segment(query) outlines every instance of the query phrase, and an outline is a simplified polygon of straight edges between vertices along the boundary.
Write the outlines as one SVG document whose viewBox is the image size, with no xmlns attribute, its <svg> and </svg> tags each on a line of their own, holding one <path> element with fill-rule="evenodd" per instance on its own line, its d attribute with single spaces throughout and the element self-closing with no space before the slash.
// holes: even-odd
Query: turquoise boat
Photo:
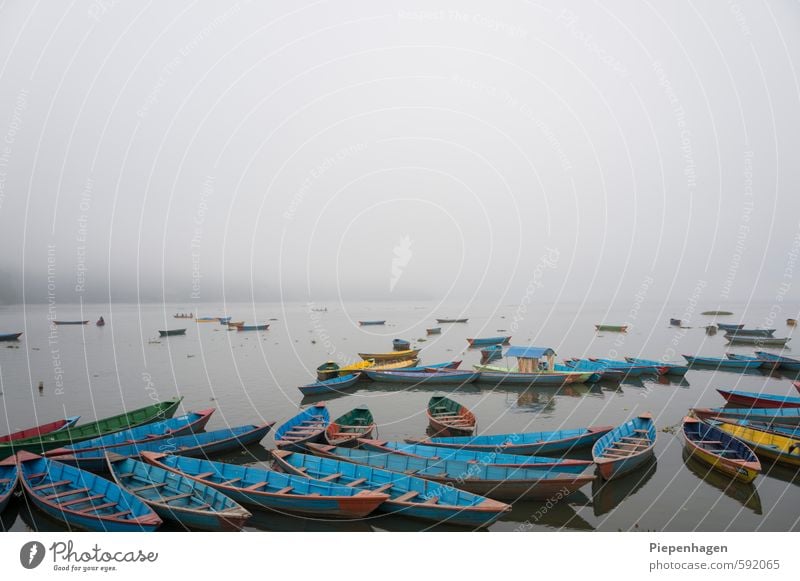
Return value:
<svg viewBox="0 0 800 581">
<path fill-rule="evenodd" d="M 19 482 L 19 473 L 15 457 L 10 457 L 0 462 L 0 515 L 8 504 Z"/>
<path fill-rule="evenodd" d="M 587 382 L 594 383 L 604 381 L 619 383 L 627 376 L 641 375 L 641 372 L 631 374 L 626 371 L 612 369 L 605 365 L 597 362 L 586 359 L 572 359 L 564 361 L 564 365 L 556 364 L 554 367 L 556 371 L 590 372 L 591 376 Z"/>
<path fill-rule="evenodd" d="M 257 324 L 255 325 L 239 325 L 235 328 L 240 332 L 249 331 L 263 331 L 268 330 L 270 324 Z"/>
<path fill-rule="evenodd" d="M 355 373 L 316 382 L 298 387 L 300 391 L 304 396 L 308 396 L 332 393 L 338 393 L 349 390 L 355 386 L 359 378 L 359 374 Z"/>
<path fill-rule="evenodd" d="M 730 358 L 702 357 L 697 356 L 683 355 L 683 356 L 691 367 L 697 366 L 712 367 L 724 370 L 745 370 L 761 368 L 764 362 L 760 360 L 747 358 L 743 360 L 738 358 L 734 359 Z"/>
<path fill-rule="evenodd" d="M 758 358 L 769 363 L 778 364 L 779 368 L 791 371 L 800 371 L 800 360 L 794 358 L 771 354 L 771 353 L 760 351 L 756 351 L 755 354 Z"/>
<path fill-rule="evenodd" d="M 632 369 L 636 369 L 641 371 L 641 374 L 664 375 L 669 371 L 668 366 L 661 362 L 656 361 L 651 363 L 642 364 L 604 358 L 590 358 L 590 360 L 602 363 L 610 369 L 625 371 Z"/>
<path fill-rule="evenodd" d="M 463 360 L 455 360 L 451 361 L 421 366 L 413 367 L 408 367 L 402 368 L 402 371 L 407 372 L 425 371 L 427 369 L 449 369 L 454 370 L 458 369 Z"/>
<path fill-rule="evenodd" d="M 800 425 L 800 408 L 695 408 L 694 411 L 696 416 L 702 419 L 712 419 L 717 417 L 741 419 L 759 423 L 770 424 L 780 424 L 794 426 Z"/>
<path fill-rule="evenodd" d="M 606 480 L 618 478 L 643 466 L 653 455 L 653 450 L 656 439 L 656 432 L 651 413 L 644 413 L 615 428 L 606 434 L 595 443 L 592 450 L 593 459 L 597 465 L 601 476 Z"/>
<path fill-rule="evenodd" d="M 689 367 L 672 363 L 654 360 L 631 357 L 625 357 L 625 360 L 631 364 L 645 366 L 651 366 L 655 368 L 666 367 L 666 375 L 671 375 L 680 377 L 685 376 L 689 369 Z"/>
<path fill-rule="evenodd" d="M 326 428 L 330 423 L 330 415 L 325 403 L 318 403 L 303 410 L 279 427 L 274 434 L 275 443 L 280 449 L 303 450 L 306 443 L 322 440 Z"/>
<path fill-rule="evenodd" d="M 466 339 L 470 346 L 471 347 L 497 345 L 507 344 L 511 341 L 511 336 L 496 336 L 498 337 L 475 338 L 468 338 Z"/>
</svg>

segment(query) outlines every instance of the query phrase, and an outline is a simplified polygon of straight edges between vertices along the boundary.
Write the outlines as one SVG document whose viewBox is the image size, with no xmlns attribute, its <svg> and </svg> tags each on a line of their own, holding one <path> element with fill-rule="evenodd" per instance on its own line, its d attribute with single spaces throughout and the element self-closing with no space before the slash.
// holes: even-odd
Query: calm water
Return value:
<svg viewBox="0 0 800 581">
<path fill-rule="evenodd" d="M 479 361 L 479 351 L 466 349 L 465 337 L 513 334 L 513 343 L 554 347 L 560 357 L 624 355 L 681 360 L 680 353 L 720 356 L 727 350 L 723 335 L 708 336 L 701 327 L 713 319 L 694 314 L 690 330 L 667 326 L 669 317 L 681 317 L 685 306 L 607 312 L 606 308 L 571 305 L 531 307 L 521 314 L 517 306 L 470 308 L 462 313 L 458 305 L 364 303 L 355 305 L 327 304 L 328 312 L 312 312 L 302 304 L 257 304 L 192 306 L 199 315 L 218 316 L 226 314 L 247 322 L 275 319 L 266 333 L 230 333 L 221 325 L 173 319 L 172 313 L 189 307 L 148 305 L 83 306 L 59 307 L 58 319 L 106 319 L 106 326 L 60 327 L 52 337 L 45 306 L 0 308 L 0 332 L 26 331 L 18 345 L 0 344 L 0 433 L 79 413 L 84 422 L 148 404 L 153 399 L 184 395 L 184 410 L 217 407 L 207 429 L 285 419 L 296 412 L 302 398 L 296 387 L 313 380 L 316 366 L 328 359 L 351 362 L 359 351 L 390 351 L 392 337 L 407 338 L 421 348 L 424 363 L 463 359 L 462 369 Z M 681 437 L 674 432 L 689 407 L 723 405 L 716 388 L 762 390 L 777 394 L 794 393 L 790 377 L 778 374 L 690 371 L 682 381 L 647 381 L 611 386 L 521 389 L 474 384 L 458 389 L 455 397 L 475 411 L 481 434 L 619 424 L 639 412 L 653 411 L 659 431 L 655 461 L 645 469 L 606 486 L 590 486 L 552 506 L 542 503 L 520 503 L 491 530 L 692 530 L 783 531 L 800 529 L 800 490 L 793 471 L 773 466 L 751 486 L 738 485 L 683 458 Z M 356 392 L 328 399 L 333 418 L 359 404 L 368 404 L 377 420 L 380 438 L 395 439 L 423 435 L 427 424 L 424 409 L 435 388 L 393 389 L 366 381 Z M 265 530 L 424 530 L 427 523 L 393 517 L 377 517 L 354 523 L 340 523 L 258 513 L 251 523 L 254 528 Z M 2 515 L 2 528 L 13 530 L 60 530 L 60 526 L 17 502 Z M 758 326 L 769 323 L 770 305 L 751 305 L 722 320 Z M 266 462 L 272 441 L 269 435 L 262 444 L 227 461 Z M 594 323 L 630 321 L 635 314 L 634 325 L 629 334 L 594 333 Z M 426 337 L 424 328 L 436 326 L 435 317 L 469 316 L 469 324 L 442 325 L 443 335 Z M 158 329 L 188 327 L 186 336 L 157 340 Z M 385 327 L 358 327 L 357 319 L 387 319 Z M 780 337 L 791 333 L 783 315 L 772 323 Z M 753 348 L 735 347 L 734 352 L 751 353 Z"/>
</svg>

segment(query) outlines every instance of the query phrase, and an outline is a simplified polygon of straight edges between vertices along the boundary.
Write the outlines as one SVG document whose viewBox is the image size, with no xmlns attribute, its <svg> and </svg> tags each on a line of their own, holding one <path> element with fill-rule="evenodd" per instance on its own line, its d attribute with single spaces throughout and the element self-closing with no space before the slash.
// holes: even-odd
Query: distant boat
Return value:
<svg viewBox="0 0 800 581">
<path fill-rule="evenodd" d="M 104 326 L 105 324 L 104 318 L 101 316 L 98 320 L 97 319 L 96 326 Z"/>
<path fill-rule="evenodd" d="M 749 356 L 731 353 L 727 353 L 726 355 L 728 359 L 736 361 L 744 361 L 755 362 L 760 363 L 762 369 L 776 369 L 780 366 L 780 362 L 771 360 L 765 358 Z"/>
<path fill-rule="evenodd" d="M 65 321 L 56 320 L 52 321 L 54 325 L 85 325 L 89 323 L 89 321 L 88 320 L 78 321 Z"/>
<path fill-rule="evenodd" d="M 226 325 L 231 321 L 232 317 L 231 316 L 227 316 L 225 317 L 218 317 L 217 319 L 220 324 L 225 325 Z"/>
<path fill-rule="evenodd" d="M 328 444 L 335 446 L 352 446 L 357 445 L 357 438 L 371 438 L 374 431 L 377 427 L 371 412 L 365 405 L 360 405 L 332 421 L 325 430 L 325 439 Z"/>
<path fill-rule="evenodd" d="M 333 361 L 328 361 L 317 367 L 317 377 L 320 382 L 329 380 L 338 376 L 340 367 L 338 364 Z"/>
<path fill-rule="evenodd" d="M 298 388 L 304 396 L 310 396 L 331 393 L 337 393 L 345 391 L 355 386 L 359 378 L 359 374 L 351 374 L 340 376 L 334 374 L 333 378 L 319 381 L 299 387 Z"/>
<path fill-rule="evenodd" d="M 739 408 L 719 407 L 717 408 L 694 408 L 694 414 L 698 417 L 705 420 L 710 419 L 717 419 L 730 418 L 746 420 L 753 422 L 771 424 L 777 424 L 791 426 L 800 426 L 800 409 L 796 408 Z"/>
<path fill-rule="evenodd" d="M 481 356 L 480 363 L 483 364 L 491 363 L 491 362 L 502 358 L 502 350 L 503 350 L 501 345 L 493 345 L 488 347 L 481 349 Z"/>
<path fill-rule="evenodd" d="M 474 434 L 477 427 L 477 421 L 473 413 L 466 407 L 440 394 L 435 394 L 429 401 L 426 411 L 431 429 L 435 434 L 445 436 L 470 436 Z"/>
<path fill-rule="evenodd" d="M 380 325 L 384 325 L 386 322 L 386 320 L 366 320 L 364 321 L 358 321 L 360 326 Z"/>
<path fill-rule="evenodd" d="M 622 332 L 627 332 L 628 325 L 622 325 L 600 324 L 595 324 L 596 331 Z"/>
<path fill-rule="evenodd" d="M 587 359 L 572 359 L 564 361 L 564 365 L 554 365 L 555 371 L 591 372 L 588 382 L 593 383 L 604 381 L 619 383 L 628 376 L 634 377 L 642 374 L 641 370 L 637 367 L 633 366 L 624 370 L 614 369 L 609 367 L 605 364 Z"/>
<path fill-rule="evenodd" d="M 625 357 L 626 361 L 635 365 L 650 366 L 657 368 L 667 367 L 665 375 L 683 376 L 687 373 L 689 368 L 687 366 L 661 361 L 638 358 L 630 357 Z"/>
<path fill-rule="evenodd" d="M 14 341 L 19 339 L 19 337 L 24 333 L 20 332 L 18 333 L 0 334 L 0 342 L 5 341 Z"/>
<path fill-rule="evenodd" d="M 714 310 L 710 311 L 705 311 L 701 313 L 701 315 L 710 316 L 724 316 L 733 315 L 733 313 L 728 311 Z"/>
<path fill-rule="evenodd" d="M 744 328 L 745 324 L 731 324 L 717 323 L 718 329 L 726 331 L 736 331 Z"/>
<path fill-rule="evenodd" d="M 510 343 L 511 336 L 496 336 L 498 337 L 474 338 L 468 338 L 466 339 L 470 346 L 484 346 L 506 344 Z"/>
<path fill-rule="evenodd" d="M 81 416 L 74 416 L 37 426 L 20 430 L 4 436 L 0 436 L 0 443 L 26 439 L 41 436 L 69 428 L 75 425 Z"/>
<path fill-rule="evenodd" d="M 728 342 L 732 344 L 743 344 L 759 346 L 784 346 L 791 338 L 760 337 L 744 336 L 740 336 L 736 335 L 732 336 L 726 335 Z"/>
<path fill-rule="evenodd" d="M 441 334 L 441 327 L 437 327 L 433 328 L 429 328 L 425 330 L 428 336 L 429 335 Z"/>
<path fill-rule="evenodd" d="M 651 413 L 644 413 L 615 428 L 598 440 L 593 446 L 592 455 L 602 477 L 606 480 L 610 480 L 623 476 L 643 466 L 653 455 L 653 450 L 656 439 L 656 432 Z"/>
<path fill-rule="evenodd" d="M 385 353 L 359 353 L 358 355 L 364 360 L 374 360 L 375 362 L 384 361 L 401 361 L 416 358 L 421 349 L 409 349 L 401 351 L 396 351 Z"/>
<path fill-rule="evenodd" d="M 681 325 L 681 320 L 679 319 L 671 318 L 670 321 L 670 325 L 680 327 Z"/>
<path fill-rule="evenodd" d="M 776 329 L 748 329 L 740 328 L 742 329 L 732 330 L 726 332 L 726 338 L 733 337 L 772 337 Z"/>
<path fill-rule="evenodd" d="M 465 318 L 443 318 L 441 319 L 437 318 L 436 321 L 441 324 L 446 323 L 467 323 L 469 319 Z"/>
<path fill-rule="evenodd" d="M 256 325 L 241 325 L 237 327 L 237 331 L 263 331 L 268 330 L 270 324 L 258 324 Z"/>
<path fill-rule="evenodd" d="M 365 369 L 363 373 L 373 381 L 388 383 L 415 385 L 449 384 L 460 385 L 471 383 L 479 379 L 480 374 L 475 372 L 453 370 L 441 368 L 425 368 L 420 371 L 406 371 L 401 369 L 397 371 Z"/>
<path fill-rule="evenodd" d="M 765 408 L 800 408 L 800 397 L 790 396 L 785 396 L 745 391 L 716 389 L 725 398 L 729 405 L 742 407 Z"/>
<path fill-rule="evenodd" d="M 198 323 L 208 323 L 219 322 L 219 318 L 215 317 L 198 317 L 194 320 Z"/>
<path fill-rule="evenodd" d="M 641 374 L 659 375 L 663 375 L 667 374 L 669 370 L 669 366 L 659 361 L 647 363 L 636 363 L 625 361 L 601 358 L 589 358 L 593 361 L 599 362 L 607 366 L 608 368 L 623 371 L 630 369 L 635 369 L 641 371 Z"/>
<path fill-rule="evenodd" d="M 182 329 L 160 330 L 158 332 L 161 337 L 170 336 L 181 335 L 185 335 L 186 331 L 186 327 Z"/>
<path fill-rule="evenodd" d="M 728 475 L 741 482 L 749 483 L 753 481 L 761 471 L 761 463 L 751 449 L 745 444 L 725 431 L 715 426 L 706 424 L 693 417 L 685 417 L 682 426 L 686 449 L 696 458 L 718 471 Z"/>
<path fill-rule="evenodd" d="M 789 326 L 796 326 L 797 324 L 797 320 L 792 318 L 788 318 L 790 319 L 786 319 L 786 324 Z"/>
<path fill-rule="evenodd" d="M 744 360 L 709 357 L 701 357 L 697 356 L 683 355 L 691 367 L 698 366 L 711 367 L 728 370 L 744 370 L 760 368 L 764 363 L 759 360 Z"/>
<path fill-rule="evenodd" d="M 195 314 L 191 313 L 177 313 L 173 315 L 174 318 L 185 319 L 193 319 Z"/>
<path fill-rule="evenodd" d="M 405 351 L 410 349 L 410 341 L 405 340 L 401 339 L 395 339 L 392 341 L 393 345 L 393 349 L 396 351 Z"/>
<path fill-rule="evenodd" d="M 776 363 L 780 368 L 791 371 L 800 371 L 800 360 L 793 358 L 761 351 L 756 351 L 755 354 L 758 358 L 768 362 Z"/>
</svg>

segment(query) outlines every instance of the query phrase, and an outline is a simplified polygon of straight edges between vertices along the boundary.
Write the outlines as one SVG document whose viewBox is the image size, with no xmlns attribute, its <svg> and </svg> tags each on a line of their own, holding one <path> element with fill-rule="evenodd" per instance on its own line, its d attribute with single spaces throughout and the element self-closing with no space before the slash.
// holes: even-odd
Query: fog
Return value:
<svg viewBox="0 0 800 581">
<path fill-rule="evenodd" d="M 800 6 L 797 2 L 651 3 L 310 2 L 162 3 L 115 2 L 35 3 L 11 0 L 0 11 L 0 302 L 154 301 L 181 302 L 225 300 L 481 300 L 513 305 L 523 298 L 545 301 L 633 301 L 644 284 L 651 300 L 686 300 L 700 286 L 711 304 L 796 296 L 797 258 L 800 248 L 800 80 Z"/>
</svg>

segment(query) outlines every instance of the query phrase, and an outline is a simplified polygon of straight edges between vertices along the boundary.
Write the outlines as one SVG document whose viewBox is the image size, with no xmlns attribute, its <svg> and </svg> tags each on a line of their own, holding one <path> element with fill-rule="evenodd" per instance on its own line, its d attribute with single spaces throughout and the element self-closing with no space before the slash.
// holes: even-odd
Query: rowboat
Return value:
<svg viewBox="0 0 800 581">
<path fill-rule="evenodd" d="M 772 424 L 742 419 L 737 419 L 725 417 L 718 417 L 714 418 L 708 417 L 708 423 L 720 422 L 724 422 L 744 427 L 752 428 L 757 430 L 771 433 L 800 440 L 800 426 L 790 426 L 778 424 Z"/>
<path fill-rule="evenodd" d="M 366 405 L 360 405 L 331 422 L 325 430 L 325 441 L 329 444 L 336 446 L 353 446 L 357 444 L 357 439 L 362 437 L 366 438 L 370 438 L 376 428 L 376 424 L 370 411 Z"/>
<path fill-rule="evenodd" d="M 215 323 L 219 321 L 219 317 L 198 317 L 194 320 L 198 323 L 209 323 L 213 322 Z"/>
<path fill-rule="evenodd" d="M 107 453 L 108 469 L 117 485 L 137 497 L 149 506 L 164 520 L 171 520 L 189 529 L 208 531 L 234 531 L 241 530 L 246 522 L 252 515 L 237 503 L 217 490 L 177 473 L 111 453 Z"/>
<path fill-rule="evenodd" d="M 477 426 L 477 421 L 473 413 L 467 408 L 441 394 L 435 394 L 430 399 L 426 411 L 431 429 L 436 435 L 451 436 L 470 436 L 475 433 Z"/>
<path fill-rule="evenodd" d="M 465 318 L 446 318 L 442 319 L 438 318 L 436 320 L 438 324 L 451 323 L 467 323 L 469 319 Z"/>
<path fill-rule="evenodd" d="M 280 449 L 303 450 L 305 444 L 321 440 L 330 421 L 330 415 L 325 403 L 321 402 L 305 409 L 279 427 L 274 434 L 275 443 Z"/>
<path fill-rule="evenodd" d="M 717 323 L 718 329 L 726 331 L 737 331 L 744 328 L 745 324 L 733 324 Z"/>
<path fill-rule="evenodd" d="M 744 370 L 760 368 L 764 363 L 759 360 L 747 360 L 731 359 L 711 357 L 704 357 L 684 355 L 683 356 L 691 367 L 697 366 L 710 367 L 726 370 Z"/>
<path fill-rule="evenodd" d="M 143 452 L 167 453 L 195 457 L 206 457 L 240 451 L 247 446 L 260 442 L 270 430 L 273 423 L 257 425 L 247 425 L 194 434 L 137 442 L 112 448 L 110 451 L 121 456 L 139 458 Z M 107 449 L 78 450 L 72 453 L 53 457 L 54 460 L 95 472 L 101 472 L 107 468 L 105 456 Z"/>
<path fill-rule="evenodd" d="M 743 419 L 755 422 L 770 424 L 779 424 L 792 426 L 796 426 L 800 425 L 800 409 L 796 408 L 693 408 L 694 415 L 702 419 L 711 419 L 728 418 Z"/>
<path fill-rule="evenodd" d="M 395 351 L 387 353 L 359 353 L 358 355 L 364 360 L 374 360 L 375 362 L 392 361 L 402 361 L 416 358 L 420 351 L 420 349 L 408 349 L 401 351 Z"/>
<path fill-rule="evenodd" d="M 600 324 L 595 324 L 596 331 L 626 332 L 629 325 L 622 325 Z"/>
<path fill-rule="evenodd" d="M 317 367 L 317 377 L 319 381 L 324 381 L 335 378 L 339 375 L 340 368 L 338 364 L 333 361 L 328 361 Z"/>
<path fill-rule="evenodd" d="M 436 327 L 434 328 L 430 328 L 426 329 L 426 334 L 429 335 L 441 334 L 441 327 Z"/>
<path fill-rule="evenodd" d="M 653 450 L 656 438 L 656 432 L 651 413 L 644 413 L 615 428 L 607 433 L 594 444 L 592 451 L 593 458 L 598 467 L 601 476 L 606 480 L 618 478 L 639 468 L 653 456 Z"/>
<path fill-rule="evenodd" d="M 760 369 L 777 369 L 780 365 L 780 363 L 775 361 L 771 361 L 757 357 L 743 355 L 731 353 L 727 353 L 726 355 L 728 359 L 739 361 L 747 361 L 760 364 Z"/>
<path fill-rule="evenodd" d="M 649 371 L 649 367 L 634 365 L 626 362 L 622 362 L 618 365 L 613 365 L 605 361 L 593 359 L 568 359 L 564 361 L 566 366 L 571 367 L 576 371 L 599 369 L 618 373 L 623 377 L 638 377 L 643 375 Z M 590 366 L 592 363 L 595 367 Z"/>
<path fill-rule="evenodd" d="M 762 351 L 756 351 L 755 354 L 758 358 L 767 361 L 777 363 L 781 369 L 793 371 L 800 371 L 800 360 L 793 358 L 780 355 L 776 355 Z"/>
<path fill-rule="evenodd" d="M 634 369 L 641 372 L 641 374 L 663 375 L 667 374 L 669 370 L 669 366 L 662 362 L 656 361 L 652 363 L 642 364 L 603 358 L 590 358 L 590 360 L 604 364 L 607 368 L 624 372 L 631 369 Z"/>
<path fill-rule="evenodd" d="M 777 329 L 747 329 L 741 328 L 739 329 L 731 330 L 726 333 L 726 338 L 735 336 L 738 337 L 772 337 Z"/>
<path fill-rule="evenodd" d="M 0 462 L 0 515 L 2 513 L 10 501 L 17 486 L 19 481 L 19 472 L 16 461 L 16 457 L 12 456 Z"/>
<path fill-rule="evenodd" d="M 0 342 L 9 341 L 14 341 L 19 339 L 19 337 L 24 333 L 21 332 L 17 333 L 0 334 Z"/>
<path fill-rule="evenodd" d="M 13 454 L 15 450 L 26 450 L 36 452 L 42 452 L 64 446 L 146 424 L 162 419 L 167 419 L 173 416 L 183 398 L 179 397 L 160 402 L 122 414 L 61 430 L 40 436 L 8 442 L 0 444 L 0 459 Z"/>
<path fill-rule="evenodd" d="M 727 401 L 731 405 L 738 405 L 742 407 L 767 408 L 800 408 L 800 397 L 774 395 L 772 394 L 733 390 L 728 390 L 716 389 Z"/>
<path fill-rule="evenodd" d="M 389 383 L 416 385 L 447 384 L 467 384 L 476 381 L 480 376 L 480 374 L 467 371 L 462 371 L 437 368 L 423 369 L 420 371 L 385 371 L 381 370 L 375 371 L 368 369 L 363 372 L 366 376 L 374 381 Z"/>
<path fill-rule="evenodd" d="M 701 313 L 701 315 L 710 316 L 724 316 L 733 315 L 733 313 L 728 311 L 716 310 L 713 310 L 709 311 L 705 311 Z"/>
<path fill-rule="evenodd" d="M 263 331 L 268 330 L 270 324 L 257 324 L 255 325 L 240 325 L 236 327 L 237 330 L 242 332 L 247 331 Z"/>
<path fill-rule="evenodd" d="M 680 327 L 682 322 L 680 319 L 670 318 L 670 325 Z"/>
<path fill-rule="evenodd" d="M 445 369 L 454 370 L 458 369 L 463 360 L 454 360 L 452 361 L 432 364 L 415 367 L 404 368 L 403 371 L 411 372 L 412 371 L 424 371 L 428 369 Z"/>
<path fill-rule="evenodd" d="M 755 452 L 757 456 L 791 467 L 800 467 L 800 443 L 797 439 L 758 430 L 729 423 L 723 421 L 716 424 L 719 429 L 740 440 Z"/>
<path fill-rule="evenodd" d="M 311 443 L 308 447 L 314 455 L 336 460 L 365 465 L 402 474 L 410 474 L 496 500 L 546 500 L 559 491 L 568 495 L 596 479 L 593 475 L 567 474 L 529 468 L 512 468 L 495 465 L 483 465 L 453 460 L 437 460 L 392 453 L 376 453 L 366 450 L 345 448 Z"/>
<path fill-rule="evenodd" d="M 160 330 L 158 332 L 161 337 L 168 336 L 185 335 L 186 331 L 186 327 L 182 329 Z"/>
<path fill-rule="evenodd" d="M 488 464 L 516 468 L 531 468 L 541 470 L 549 470 L 555 472 L 574 473 L 578 474 L 583 472 L 587 467 L 593 465 L 592 461 L 509 454 L 494 452 L 482 452 L 399 442 L 363 439 L 358 439 L 359 447 L 376 452 L 401 454 L 438 460 L 454 460 L 471 463 Z"/>
<path fill-rule="evenodd" d="M 276 463 L 285 471 L 310 478 L 312 482 L 332 482 L 353 490 L 387 493 L 390 497 L 377 508 L 381 512 L 401 514 L 406 517 L 475 528 L 487 527 L 511 509 L 509 505 L 424 479 L 359 464 L 275 449 L 272 453 Z"/>
<path fill-rule="evenodd" d="M 391 361 L 386 361 L 375 364 L 372 360 L 367 360 L 371 364 L 363 368 L 366 372 L 367 369 L 375 371 L 382 371 L 401 370 L 405 371 L 411 368 L 415 368 L 419 362 L 418 357 L 413 359 L 410 359 L 398 361 L 393 360 Z"/>
<path fill-rule="evenodd" d="M 183 319 L 193 319 L 195 314 L 191 313 L 177 313 L 173 315 L 174 318 Z"/>
<path fill-rule="evenodd" d="M 73 416 L 67 418 L 14 432 L 8 435 L 0 436 L 0 443 L 23 440 L 45 435 L 72 427 L 76 424 L 81 416 Z"/>
<path fill-rule="evenodd" d="M 16 455 L 23 489 L 28 499 L 38 508 L 53 518 L 64 522 L 72 528 L 101 532 L 123 532 L 152 531 L 162 524 L 161 519 L 146 504 L 113 482 L 91 473 L 22 450 Z"/>
<path fill-rule="evenodd" d="M 50 450 L 43 454 L 47 457 L 59 456 L 71 454 L 79 451 L 84 452 L 91 450 L 107 450 L 122 446 L 126 446 L 138 442 L 148 442 L 170 437 L 203 431 L 215 409 L 209 409 L 139 426 L 129 429 L 87 440 L 74 444 Z"/>
<path fill-rule="evenodd" d="M 410 349 L 410 341 L 399 339 L 395 339 L 392 341 L 393 345 L 393 349 L 396 351 L 405 351 Z"/>
<path fill-rule="evenodd" d="M 586 359 L 572 359 L 564 361 L 564 365 L 555 365 L 555 370 L 559 371 L 587 372 L 591 373 L 588 382 L 593 383 L 600 381 L 604 381 L 621 382 L 630 373 L 610 368 L 604 364 Z M 633 375 L 637 373 L 641 376 L 641 371 L 635 371 Z"/>
<path fill-rule="evenodd" d="M 497 345 L 506 344 L 510 343 L 511 336 L 500 336 L 496 337 L 476 338 L 466 338 L 467 341 L 471 347 L 480 346 Z"/>
<path fill-rule="evenodd" d="M 217 317 L 217 321 L 222 325 L 226 325 L 231 321 L 232 317 L 231 316 L 228 316 L 224 317 Z"/>
<path fill-rule="evenodd" d="M 666 367 L 667 369 L 665 374 L 682 377 L 687 373 L 689 369 L 688 366 L 680 365 L 668 362 L 653 360 L 631 357 L 625 357 L 625 360 L 631 364 L 643 366 L 651 366 L 655 368 Z"/>
<path fill-rule="evenodd" d="M 304 396 L 308 396 L 329 393 L 337 393 L 345 391 L 355 386 L 359 378 L 359 374 L 350 374 L 332 378 L 298 387 L 298 388 Z"/>
<path fill-rule="evenodd" d="M 232 321 L 227 323 L 228 329 L 231 330 L 237 330 L 237 329 L 245 324 L 244 321 Z"/>
<path fill-rule="evenodd" d="M 591 445 L 604 435 L 613 429 L 609 426 L 596 426 L 585 428 L 544 432 L 533 432 L 475 436 L 467 437 L 438 437 L 423 439 L 410 438 L 404 440 L 408 443 L 429 445 L 454 449 L 524 455 L 550 455 L 567 452 Z"/>
<path fill-rule="evenodd" d="M 726 338 L 730 344 L 743 344 L 761 346 L 783 346 L 792 339 L 788 337 L 781 338 L 769 337 L 757 337 L 733 335 L 726 335 Z"/>
<path fill-rule="evenodd" d="M 246 506 L 314 517 L 343 518 L 362 518 L 373 512 L 389 497 L 385 494 L 369 492 L 337 484 L 274 471 L 255 466 L 246 466 L 151 452 L 143 452 L 142 457 L 147 463 L 183 476 L 211 487 L 221 492 L 234 501 Z M 272 454 L 284 452 L 275 450 Z"/>
<path fill-rule="evenodd" d="M 493 345 L 480 350 L 481 355 L 480 364 L 484 365 L 496 360 L 502 358 L 502 354 L 503 348 L 499 345 Z"/>
<path fill-rule="evenodd" d="M 545 385 L 559 385 L 571 383 L 580 383 L 588 381 L 592 373 L 551 371 L 546 370 L 524 373 L 515 368 L 487 365 L 474 365 L 473 368 L 480 373 L 479 381 L 483 383 L 502 384 Z"/>
<path fill-rule="evenodd" d="M 84 320 L 80 321 L 76 320 L 66 321 L 57 320 L 53 320 L 52 323 L 55 325 L 85 325 L 89 323 L 89 320 Z"/>
<path fill-rule="evenodd" d="M 761 471 L 761 466 L 760 462 L 752 450 L 745 444 L 726 432 L 714 426 L 704 423 L 693 417 L 686 416 L 683 421 L 682 429 L 685 440 L 685 446 L 692 456 L 707 464 L 716 470 L 732 477 L 736 480 L 747 483 L 752 482 Z"/>
<path fill-rule="evenodd" d="M 386 321 L 384 320 L 367 320 L 363 321 L 358 321 L 359 325 L 363 326 L 378 325 L 384 325 Z"/>
</svg>

